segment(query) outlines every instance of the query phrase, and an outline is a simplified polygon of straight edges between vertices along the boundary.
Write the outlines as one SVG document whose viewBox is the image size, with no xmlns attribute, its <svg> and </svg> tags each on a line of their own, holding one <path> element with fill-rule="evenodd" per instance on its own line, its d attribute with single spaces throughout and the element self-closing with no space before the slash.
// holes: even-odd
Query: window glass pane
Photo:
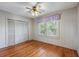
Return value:
<svg viewBox="0 0 79 59">
<path fill-rule="evenodd" d="M 56 35 L 56 22 L 54 21 L 51 22 L 50 20 L 48 23 L 47 21 L 47 35 L 50 36 Z"/>
<path fill-rule="evenodd" d="M 44 23 L 39 23 L 39 34 L 44 35 L 46 34 L 46 24 Z"/>
</svg>

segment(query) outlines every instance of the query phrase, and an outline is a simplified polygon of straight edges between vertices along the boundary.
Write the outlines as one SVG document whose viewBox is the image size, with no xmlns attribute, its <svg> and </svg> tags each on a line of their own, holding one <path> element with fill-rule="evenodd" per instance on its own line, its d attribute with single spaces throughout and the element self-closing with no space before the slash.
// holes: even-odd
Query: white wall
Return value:
<svg viewBox="0 0 79 59">
<path fill-rule="evenodd" d="M 79 4 L 78 6 L 77 12 L 78 16 L 78 37 L 77 44 L 78 56 L 79 54 Z"/>
<path fill-rule="evenodd" d="M 34 27 L 34 31 L 35 29 L 34 33 L 35 33 L 34 39 L 37 40 L 43 41 L 49 43 L 61 46 L 73 49 L 76 49 L 77 48 L 76 41 L 77 43 L 77 38 L 76 40 L 77 36 L 76 38 L 77 33 L 76 29 L 77 31 L 77 23 L 76 25 L 77 21 L 76 22 L 77 18 L 77 8 L 75 7 L 76 8 L 66 9 L 68 10 L 63 10 L 61 13 L 61 18 L 60 23 L 61 21 L 61 27 L 60 25 L 61 29 L 60 33 L 61 32 L 60 34 L 60 38 L 56 39 L 55 39 L 52 37 L 48 37 L 42 36 L 37 34 L 37 24 L 35 21 Z"/>
<path fill-rule="evenodd" d="M 7 22 L 9 21 L 7 21 L 8 19 L 19 20 L 27 22 L 29 27 L 29 39 L 31 39 L 31 20 L 25 17 L 16 15 L 5 11 L 0 10 L 0 48 L 2 48 L 6 46 L 8 39 L 8 29 L 7 31 L 8 27 L 7 28 L 8 24 Z"/>
</svg>

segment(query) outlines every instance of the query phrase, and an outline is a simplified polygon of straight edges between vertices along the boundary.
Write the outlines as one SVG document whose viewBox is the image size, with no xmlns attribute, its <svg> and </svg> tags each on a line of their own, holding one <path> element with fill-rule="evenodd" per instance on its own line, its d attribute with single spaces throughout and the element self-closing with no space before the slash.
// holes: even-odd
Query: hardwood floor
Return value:
<svg viewBox="0 0 79 59">
<path fill-rule="evenodd" d="M 15 45 L 15 46 L 8 47 L 6 48 L 0 49 L 0 56 L 3 57 L 74 57 L 78 56 L 76 51 L 71 49 L 66 48 L 54 45 L 48 44 L 46 43 L 33 40 L 31 40 L 29 41 Z"/>
</svg>

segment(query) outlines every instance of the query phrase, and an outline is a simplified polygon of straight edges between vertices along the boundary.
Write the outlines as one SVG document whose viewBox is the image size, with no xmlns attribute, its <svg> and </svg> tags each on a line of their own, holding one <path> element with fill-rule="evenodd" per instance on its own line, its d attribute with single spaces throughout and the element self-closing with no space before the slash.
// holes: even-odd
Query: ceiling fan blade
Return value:
<svg viewBox="0 0 79 59">
<path fill-rule="evenodd" d="M 41 9 L 40 8 L 41 12 L 45 12 L 46 11 Z"/>
<path fill-rule="evenodd" d="M 38 2 L 34 5 L 36 6 L 40 4 L 42 2 Z"/>
<path fill-rule="evenodd" d="M 27 11 L 27 13 L 31 13 L 31 11 Z"/>
<path fill-rule="evenodd" d="M 40 9 L 37 11 L 45 12 L 45 10 L 41 9 Z"/>
<path fill-rule="evenodd" d="M 40 13 L 44 13 L 46 11 L 41 9 L 39 12 Z"/>
<path fill-rule="evenodd" d="M 30 9 L 32 8 L 26 7 L 26 9 Z"/>
</svg>

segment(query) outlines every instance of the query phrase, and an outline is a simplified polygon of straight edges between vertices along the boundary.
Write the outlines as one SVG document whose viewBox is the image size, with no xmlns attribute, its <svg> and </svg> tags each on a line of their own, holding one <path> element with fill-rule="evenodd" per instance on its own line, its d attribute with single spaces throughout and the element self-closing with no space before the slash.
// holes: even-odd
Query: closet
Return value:
<svg viewBox="0 0 79 59">
<path fill-rule="evenodd" d="M 29 37 L 28 33 L 29 35 L 28 27 L 28 23 L 24 21 L 16 20 L 8 19 L 8 38 L 7 45 L 9 46 L 17 44 L 25 41 L 29 39 L 28 37 Z"/>
</svg>

